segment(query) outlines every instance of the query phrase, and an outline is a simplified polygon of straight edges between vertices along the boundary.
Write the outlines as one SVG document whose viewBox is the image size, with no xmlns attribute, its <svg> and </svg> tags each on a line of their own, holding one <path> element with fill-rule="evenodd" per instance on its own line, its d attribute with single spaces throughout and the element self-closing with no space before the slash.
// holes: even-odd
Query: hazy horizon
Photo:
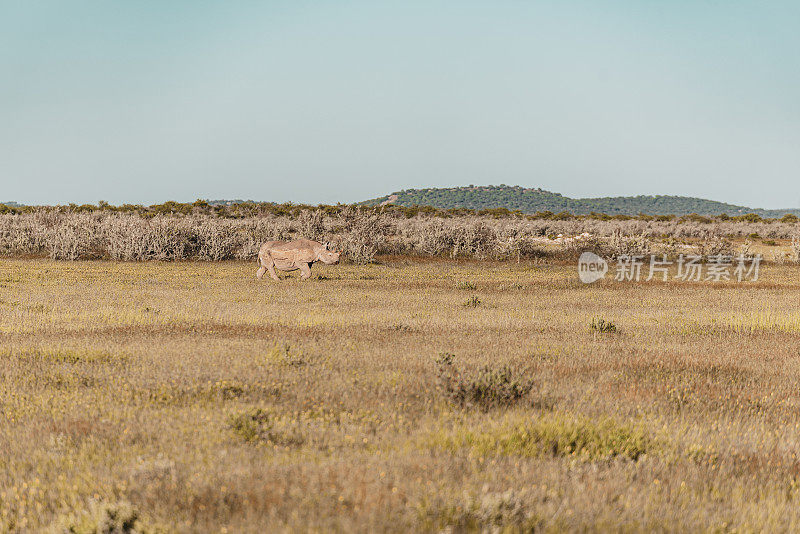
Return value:
<svg viewBox="0 0 800 534">
<path fill-rule="evenodd" d="M 313 202 L 307 203 L 290 200 L 279 201 L 267 199 L 243 198 L 214 198 L 206 197 L 202 198 L 180 199 L 172 198 L 154 202 L 140 203 L 121 202 L 117 203 L 111 202 L 112 205 L 133 204 L 153 205 L 171 201 L 186 203 L 190 203 L 200 200 L 212 202 L 222 201 L 243 202 L 267 202 L 318 205 L 334 205 L 338 203 L 347 204 L 357 203 L 393 194 L 403 190 L 394 190 L 372 197 L 368 197 L 344 201 L 330 202 Z M 724 202 L 713 198 L 693 197 L 689 195 L 661 195 L 657 194 L 623 195 L 605 195 L 594 197 L 581 197 L 566 195 L 556 191 L 544 190 L 553 193 L 557 193 L 576 200 L 587 200 L 595 198 L 621 198 L 671 196 L 689 198 L 696 198 L 702 200 Z M 511 187 L 524 187 L 536 190 L 537 186 L 522 186 L 518 184 L 467 184 L 463 186 L 442 186 L 441 189 L 472 186 L 479 187 L 488 187 L 505 185 Z M 761 210 L 779 211 L 783 209 L 790 210 L 800 209 L 795 206 L 785 206 L 781 208 L 769 208 L 742 204 L 736 206 Z M 7 199 L 0 199 L 0 203 L 8 202 L 23 205 L 34 206 L 38 204 L 29 204 Z M 96 205 L 100 202 L 107 202 L 106 198 L 93 201 L 87 201 L 82 203 Z M 404 188 L 405 190 L 420 189 L 432 189 L 427 187 L 418 187 L 414 188 Z M 67 205 L 71 203 L 58 203 L 56 204 L 39 204 L 40 205 Z"/>
<path fill-rule="evenodd" d="M 312 204 L 361 201 L 404 189 L 499 184 L 537 187 L 575 198 L 648 195 L 696 197 L 760 209 L 800 209 L 800 62 L 798 58 L 800 4 L 788 2 L 674 2 L 667 5 L 637 2 L 425 2 L 379 3 L 359 1 L 225 4 L 205 2 L 43 2 L 0 5 L 0 67 L 5 77 L 0 92 L 0 201 L 40 204 L 94 203 L 102 199 L 114 204 L 235 198 Z"/>
</svg>

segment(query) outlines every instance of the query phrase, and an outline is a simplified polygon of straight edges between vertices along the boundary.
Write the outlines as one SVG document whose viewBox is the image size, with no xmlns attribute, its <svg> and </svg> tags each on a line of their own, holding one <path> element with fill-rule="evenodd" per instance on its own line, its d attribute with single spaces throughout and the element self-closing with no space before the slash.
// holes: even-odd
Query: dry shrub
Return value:
<svg viewBox="0 0 800 534">
<path fill-rule="evenodd" d="M 307 239 L 318 241 L 324 240 L 325 234 L 324 214 L 320 208 L 312 211 L 310 210 L 302 212 L 298 219 L 298 225 L 300 234 Z"/>
<path fill-rule="evenodd" d="M 357 264 L 367 264 L 373 262 L 378 249 L 378 245 L 385 239 L 389 226 L 378 213 L 359 210 L 358 208 L 348 207 L 341 212 L 344 234 L 340 242 L 341 253 L 347 261 Z"/>
<path fill-rule="evenodd" d="M 306 433 L 300 424 L 295 421 L 291 421 L 296 424 L 279 426 L 280 419 L 277 415 L 262 409 L 256 409 L 249 412 L 231 416 L 229 420 L 229 425 L 233 432 L 247 443 L 254 443 L 263 442 L 268 444 L 289 447 L 302 445 L 306 440 Z"/>
<path fill-rule="evenodd" d="M 44 208 L 33 212 L 0 214 L 0 256 L 41 256 L 69 260 L 100 258 L 129 261 L 197 259 L 211 261 L 254 258 L 264 241 L 305 238 L 338 242 L 344 261 L 360 264 L 371 263 L 378 254 L 413 254 L 499 260 L 551 256 L 564 259 L 576 257 L 586 249 L 608 256 L 647 255 L 657 240 L 662 251 L 675 254 L 681 241 L 698 240 L 705 255 L 731 254 L 730 240 L 756 234 L 771 239 L 790 239 L 797 234 L 797 224 L 786 222 L 699 222 L 692 220 L 659 221 L 576 219 L 564 220 L 516 218 L 498 219 L 471 214 L 446 217 L 434 217 L 420 214 L 407 219 L 392 211 L 352 206 L 347 206 L 339 210 L 301 209 L 284 211 L 280 215 L 259 212 L 238 218 L 196 213 L 127 213 L 111 211 L 74 212 Z M 546 237 L 563 235 L 566 239 L 550 242 Z M 584 233 L 590 236 L 580 240 L 569 238 Z"/>
<path fill-rule="evenodd" d="M 631 236 L 625 236 L 620 229 L 616 229 L 612 234 L 609 244 L 610 253 L 613 258 L 618 258 L 624 256 L 630 257 L 637 256 L 643 256 L 650 253 L 650 244 L 646 235 L 642 234 Z"/>
<path fill-rule="evenodd" d="M 240 234 L 237 230 L 237 225 L 232 221 L 213 221 L 206 220 L 195 228 L 196 241 L 199 245 L 196 254 L 196 258 L 202 260 L 217 261 L 231 258 L 235 256 L 235 251 L 241 247 L 241 243 Z"/>
<path fill-rule="evenodd" d="M 453 249 L 455 239 L 452 230 L 441 220 L 432 220 L 427 224 L 423 224 L 417 233 L 417 245 L 420 252 L 430 256 L 439 256 Z"/>
<path fill-rule="evenodd" d="M 468 257 L 480 259 L 484 259 L 492 253 L 496 244 L 497 238 L 497 233 L 482 220 L 473 221 L 454 233 L 451 257 Z"/>
<path fill-rule="evenodd" d="M 721 255 L 727 256 L 735 254 L 731 242 L 718 232 L 707 232 L 700 248 L 700 254 L 705 257 L 709 257 Z"/>
<path fill-rule="evenodd" d="M 98 218 L 92 214 L 80 213 L 71 217 L 63 219 L 60 224 L 54 227 L 50 234 L 50 238 L 46 241 L 46 245 L 49 257 L 53 259 L 75 260 L 102 255 L 102 246 L 100 237 L 97 232 L 85 231 L 95 227 Z"/>
<path fill-rule="evenodd" d="M 537 532 L 545 523 L 544 519 L 534 512 L 530 503 L 533 499 L 526 490 L 516 490 L 510 489 L 504 492 L 490 492 L 486 488 L 478 495 L 466 494 L 460 499 L 454 499 L 455 502 L 448 502 L 440 498 L 434 503 L 425 502 L 418 506 L 418 514 L 422 523 L 431 527 L 429 530 L 443 532 Z"/>
<path fill-rule="evenodd" d="M 506 226 L 497 233 L 493 256 L 499 260 L 510 259 L 514 259 L 518 262 L 523 258 L 542 257 L 546 253 L 539 244 L 533 240 L 538 236 L 532 233 L 528 229 L 511 226 Z"/>
<path fill-rule="evenodd" d="M 532 382 L 517 377 L 518 372 L 509 366 L 502 366 L 498 368 L 484 367 L 471 377 L 457 370 L 454 364 L 454 355 L 447 353 L 442 353 L 436 358 L 435 363 L 437 367 L 437 389 L 451 402 L 462 407 L 476 406 L 485 409 L 513 405 L 528 394 L 532 388 Z"/>
<path fill-rule="evenodd" d="M 236 259 L 252 259 L 257 257 L 259 251 L 264 242 L 272 240 L 287 240 L 292 238 L 291 226 L 289 220 L 285 218 L 269 218 L 259 217 L 240 221 L 240 245 L 235 254 Z"/>
<path fill-rule="evenodd" d="M 797 236 L 793 236 L 791 243 L 791 261 L 795 263 L 800 263 L 800 240 Z"/>
<path fill-rule="evenodd" d="M 321 451 L 339 450 L 355 443 L 365 446 L 365 438 L 373 436 L 377 422 L 372 414 L 327 410 L 308 410 L 281 412 L 260 408 L 254 408 L 243 412 L 229 415 L 228 426 L 237 438 L 251 445 L 295 449 L 305 446 Z"/>
<path fill-rule="evenodd" d="M 50 531 L 54 534 L 146 534 L 167 533 L 167 529 L 147 523 L 140 518 L 138 513 L 130 503 L 123 501 L 115 503 L 107 503 L 92 501 L 89 506 L 89 511 L 81 513 L 72 513 L 64 516 L 51 527 Z"/>
</svg>

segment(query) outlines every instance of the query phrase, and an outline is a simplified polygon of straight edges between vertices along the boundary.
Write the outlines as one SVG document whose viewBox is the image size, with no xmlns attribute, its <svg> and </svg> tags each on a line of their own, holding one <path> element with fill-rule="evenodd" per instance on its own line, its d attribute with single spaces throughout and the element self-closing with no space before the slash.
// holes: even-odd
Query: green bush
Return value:
<svg viewBox="0 0 800 534">
<path fill-rule="evenodd" d="M 263 442 L 271 445 L 288 446 L 300 446 L 306 441 L 299 425 L 280 425 L 274 414 L 262 409 L 256 409 L 249 412 L 229 417 L 229 425 L 232 431 L 248 443 L 256 443 Z"/>
<path fill-rule="evenodd" d="M 574 457 L 584 461 L 601 461 L 619 457 L 637 460 L 643 455 L 658 449 L 658 443 L 649 437 L 645 430 L 639 426 L 620 424 L 612 419 L 592 419 L 565 414 L 544 415 L 536 421 L 522 421 L 510 420 L 492 429 L 474 430 L 468 427 L 462 427 L 451 432 L 432 436 L 430 444 L 438 448 L 453 451 L 466 449 L 475 456 Z"/>
<path fill-rule="evenodd" d="M 155 534 L 170 532 L 164 527 L 150 525 L 143 521 L 130 503 L 123 501 L 115 503 L 107 503 L 91 501 L 88 512 L 78 513 L 72 513 L 63 517 L 53 525 L 50 530 L 53 534 Z"/>
<path fill-rule="evenodd" d="M 525 490 L 508 490 L 504 492 L 490 492 L 485 489 L 479 494 L 466 494 L 453 502 L 445 502 L 441 499 L 433 502 L 422 502 L 417 507 L 417 513 L 425 531 L 446 532 L 496 532 L 500 533 L 539 532 L 545 524 L 545 519 L 535 512 L 529 501 L 530 497 Z"/>
<path fill-rule="evenodd" d="M 474 295 L 471 297 L 462 304 L 465 307 L 471 308 L 475 308 L 481 305 L 481 300 L 476 296 Z"/>
<path fill-rule="evenodd" d="M 593 318 L 590 323 L 590 330 L 601 333 L 612 333 L 617 332 L 617 327 L 613 322 L 600 318 Z"/>
<path fill-rule="evenodd" d="M 466 376 L 456 369 L 453 354 L 443 353 L 435 360 L 437 367 L 437 388 L 450 402 L 461 407 L 476 406 L 485 409 L 502 406 L 508 406 L 517 402 L 528 394 L 532 388 L 532 382 L 518 378 L 516 370 L 507 365 L 497 368 L 483 367 L 474 376 Z"/>
</svg>

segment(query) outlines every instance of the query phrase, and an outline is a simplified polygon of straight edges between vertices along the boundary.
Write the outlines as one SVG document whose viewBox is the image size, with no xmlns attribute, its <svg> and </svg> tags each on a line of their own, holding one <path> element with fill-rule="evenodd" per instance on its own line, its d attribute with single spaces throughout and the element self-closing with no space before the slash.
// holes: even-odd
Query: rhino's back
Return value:
<svg viewBox="0 0 800 534">
<path fill-rule="evenodd" d="M 266 241 L 261 247 L 260 251 L 263 253 L 273 250 L 289 252 L 304 251 L 315 251 L 317 247 L 323 247 L 320 243 L 306 239 L 297 239 L 299 240 L 285 241 Z"/>
<path fill-rule="evenodd" d="M 262 247 L 262 254 L 268 254 L 276 264 L 287 265 L 297 265 L 300 263 L 310 263 L 315 260 L 318 248 L 323 246 L 319 243 L 306 239 L 300 239 L 291 241 L 273 241 L 265 243 Z"/>
<path fill-rule="evenodd" d="M 306 239 L 296 239 L 298 240 L 270 242 L 275 244 L 269 247 L 274 250 L 289 251 L 315 251 L 320 248 L 324 247 L 321 243 Z"/>
</svg>

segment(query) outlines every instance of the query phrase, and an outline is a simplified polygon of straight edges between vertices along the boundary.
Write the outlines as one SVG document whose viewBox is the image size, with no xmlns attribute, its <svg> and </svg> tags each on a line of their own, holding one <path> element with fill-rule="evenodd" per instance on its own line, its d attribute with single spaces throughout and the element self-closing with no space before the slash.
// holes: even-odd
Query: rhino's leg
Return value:
<svg viewBox="0 0 800 534">
<path fill-rule="evenodd" d="M 268 264 L 272 261 L 267 252 L 266 255 L 264 250 L 259 251 L 258 260 L 259 268 L 256 274 L 257 279 L 261 279 L 267 270 Z"/>
<path fill-rule="evenodd" d="M 310 263 L 302 263 L 298 266 L 301 272 L 301 277 L 300 275 L 301 280 L 307 280 L 311 275 Z"/>
<path fill-rule="evenodd" d="M 267 267 L 268 272 L 269 270 L 270 277 L 274 280 L 279 281 L 281 280 L 277 274 L 275 269 L 274 262 L 270 262 Z"/>
</svg>

